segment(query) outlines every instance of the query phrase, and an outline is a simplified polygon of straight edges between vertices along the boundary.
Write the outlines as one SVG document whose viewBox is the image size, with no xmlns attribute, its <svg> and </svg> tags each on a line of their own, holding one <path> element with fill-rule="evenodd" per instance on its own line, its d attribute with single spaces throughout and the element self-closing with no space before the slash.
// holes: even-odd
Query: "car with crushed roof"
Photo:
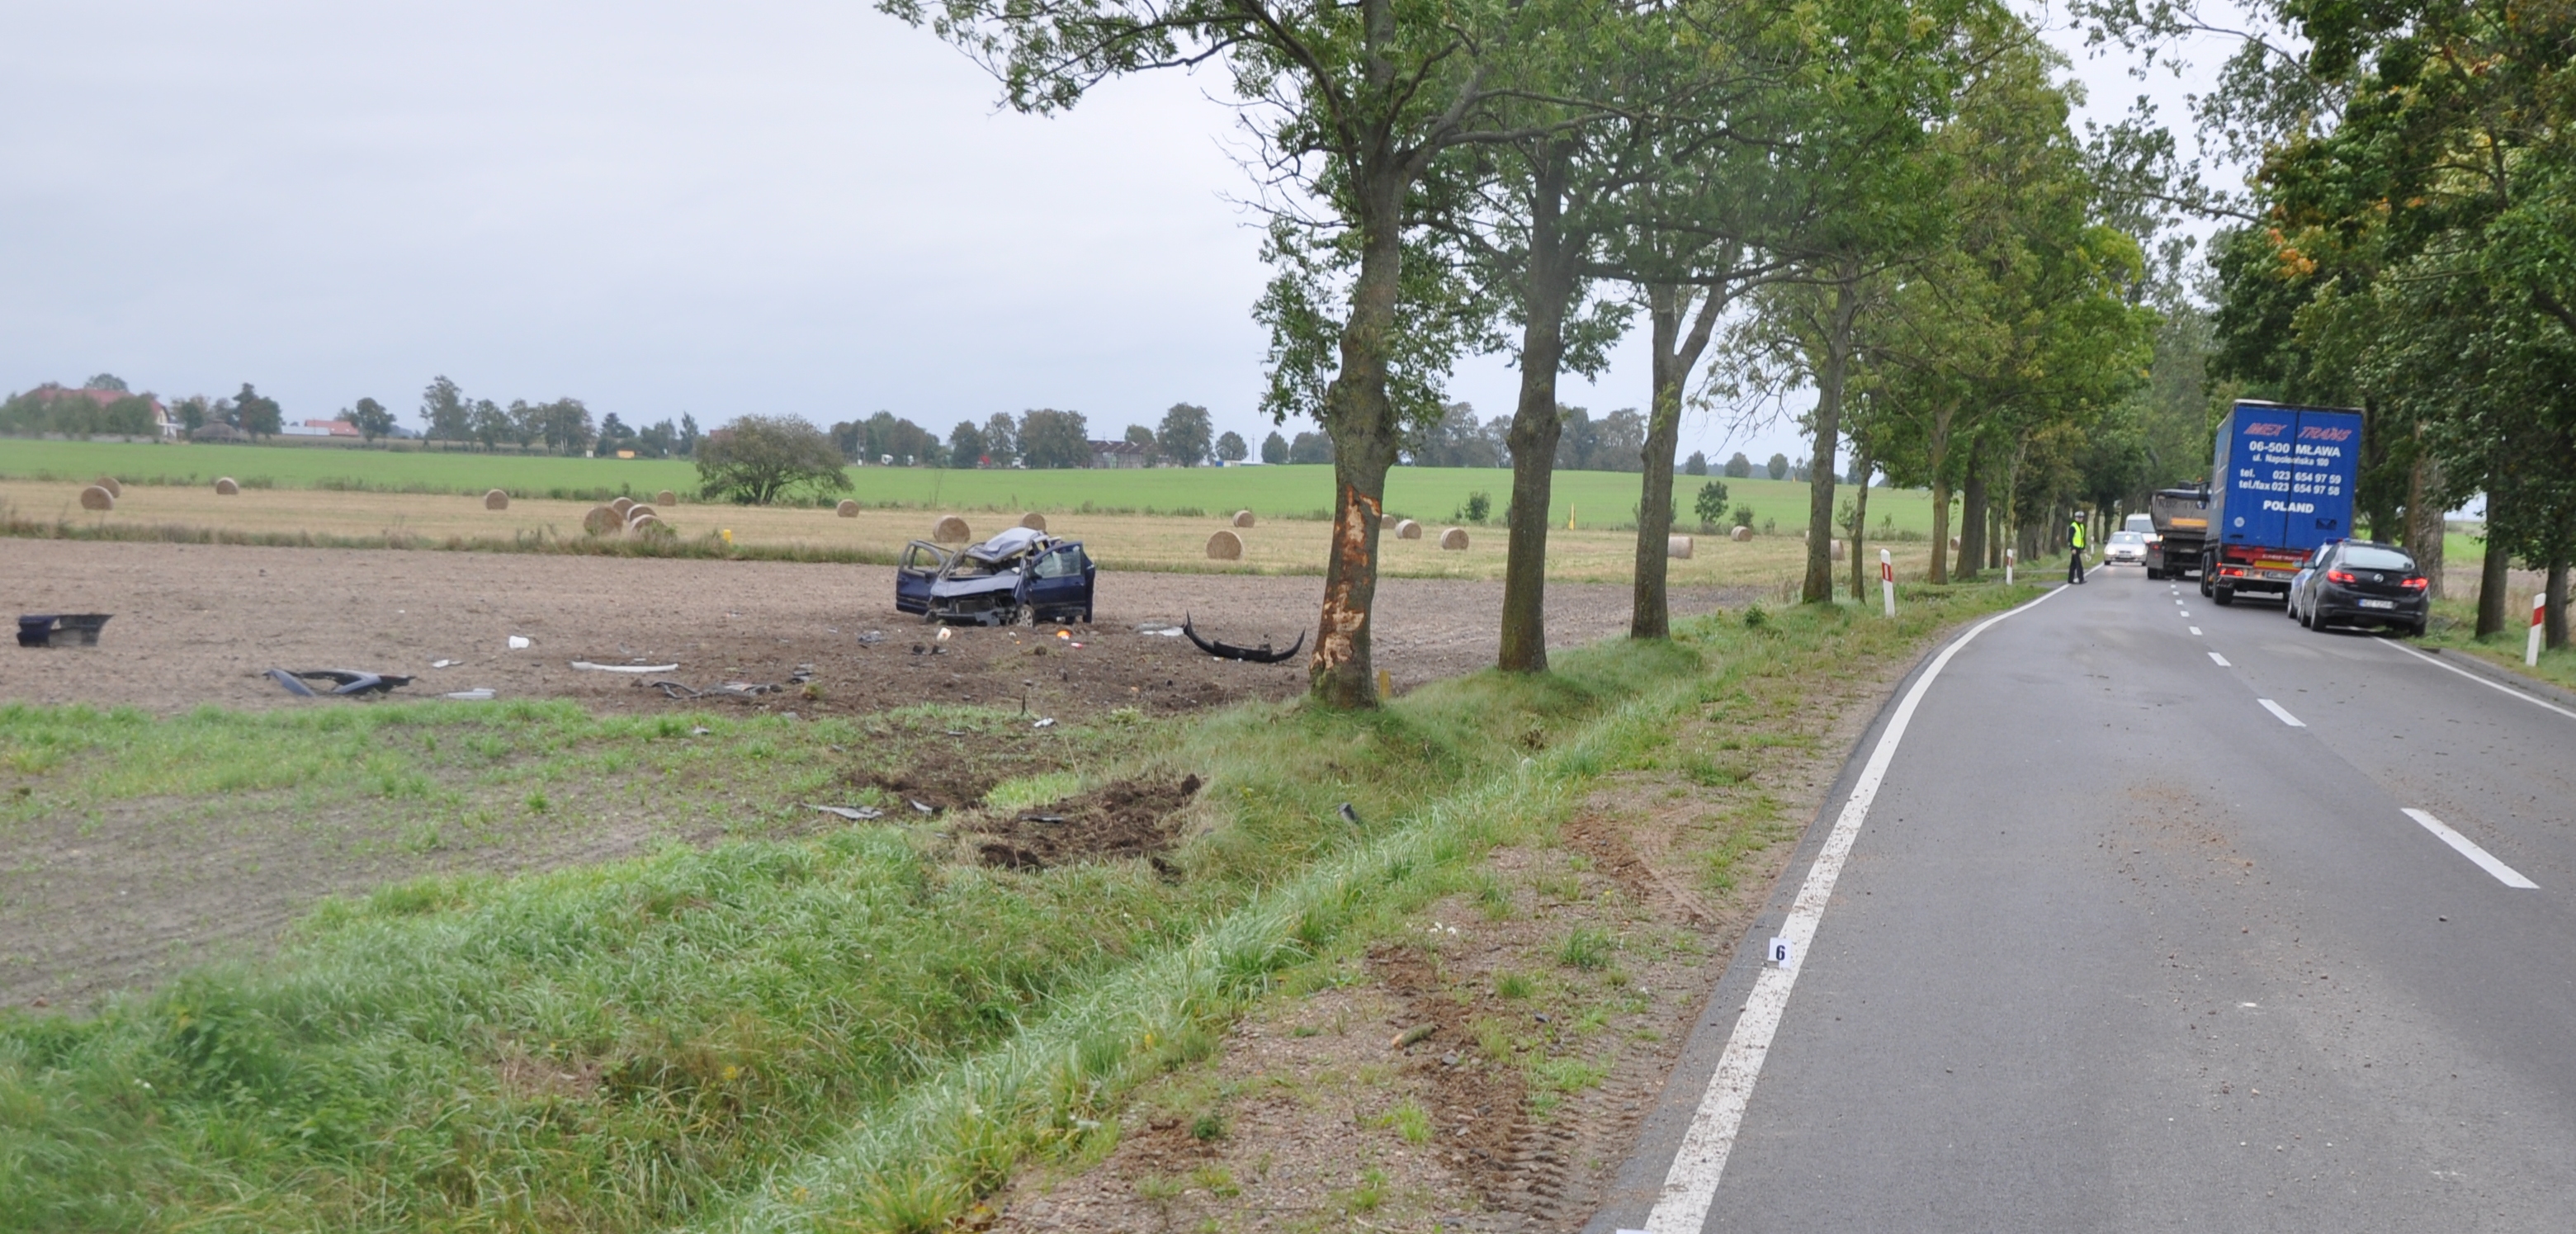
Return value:
<svg viewBox="0 0 2576 1234">
<path fill-rule="evenodd" d="M 1059 539 L 1030 528 L 1013 528 L 985 541 L 955 551 L 928 541 L 910 541 L 897 563 L 896 609 L 940 624 L 998 626 L 1028 621 L 1091 622 L 1097 569 L 1079 541 Z"/>
</svg>

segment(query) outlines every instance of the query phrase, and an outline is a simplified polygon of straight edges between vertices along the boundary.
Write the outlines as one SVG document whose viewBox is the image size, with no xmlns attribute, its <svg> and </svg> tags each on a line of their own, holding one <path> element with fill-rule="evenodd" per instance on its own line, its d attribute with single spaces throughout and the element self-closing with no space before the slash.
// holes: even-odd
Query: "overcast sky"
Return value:
<svg viewBox="0 0 2576 1234">
<path fill-rule="evenodd" d="M 705 426 L 745 413 L 794 413 L 823 424 L 888 409 L 944 434 L 959 419 L 1045 406 L 1083 410 L 1100 437 L 1189 400 L 1256 442 L 1264 337 L 1248 316 L 1265 276 L 1226 109 L 1202 96 L 1222 79 L 1165 73 L 1109 84 L 1064 117 L 1030 118 L 997 110 L 995 83 L 948 47 L 853 0 L 369 3 L 245 0 L 227 4 L 88 0 L 0 9 L 0 391 L 112 372 L 165 396 L 230 393 L 249 380 L 301 421 L 372 395 L 415 424 L 420 389 L 439 373 L 495 401 L 573 396 L 639 425 L 690 411 Z M 1560 397 L 1598 413 L 1645 402 L 1646 359 L 1632 344 L 1597 388 L 1572 378 Z M 1681 448 L 1803 455 L 1792 426 L 1730 437 L 1722 417 L 1692 416 Z M 1463 365 L 1452 390 L 1489 417 L 1512 409 L 1516 374 L 1498 357 Z M 2078 53 L 2098 113 L 2118 114 L 2143 86 Z M 2172 121 L 2184 85 L 2157 81 Z"/>
</svg>

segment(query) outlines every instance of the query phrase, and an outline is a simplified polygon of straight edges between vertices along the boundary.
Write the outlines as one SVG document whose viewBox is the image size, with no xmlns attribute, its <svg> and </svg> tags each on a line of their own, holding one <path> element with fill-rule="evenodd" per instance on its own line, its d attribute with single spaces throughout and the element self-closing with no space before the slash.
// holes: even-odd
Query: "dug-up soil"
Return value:
<svg viewBox="0 0 2576 1234">
<path fill-rule="evenodd" d="M 1193 774 L 1174 781 L 1120 780 L 1091 792 L 974 824 L 969 840 L 982 864 L 1006 869 L 1043 869 L 1083 861 L 1143 857 L 1166 870 L 1160 857 L 1179 837 L 1181 814 L 1202 786 Z"/>
<path fill-rule="evenodd" d="M 501 698 L 570 698 L 599 711 L 660 711 L 722 705 L 814 715 L 863 713 L 932 702 L 1021 707 L 1067 719 L 1127 705 L 1161 714 L 1302 691 L 1303 656 L 1275 666 L 1216 660 L 1162 630 L 1190 617 L 1203 635 L 1245 645 L 1286 645 L 1313 627 L 1323 588 L 1319 577 L 1101 573 L 1093 625 L 938 631 L 893 609 L 890 567 L 404 550 L 349 550 L 0 539 L 0 609 L 11 613 L 113 613 L 95 649 L 0 649 L 0 701 L 129 705 L 168 715 L 210 704 L 235 709 L 352 705 L 343 700 L 292 698 L 264 670 L 345 668 L 416 676 L 396 697 L 429 697 L 482 688 Z M 1373 626 L 1376 660 L 1399 689 L 1489 665 L 1496 653 L 1501 584 L 1485 580 L 1382 579 Z M 1625 630 L 1630 596 L 1626 586 L 1557 583 L 1548 590 L 1551 646 L 1586 644 Z M 1677 618 L 1744 601 L 1748 588 L 1675 589 Z M 638 675 L 573 669 L 572 663 L 678 666 L 667 673 Z M 738 684 L 781 691 L 689 695 Z"/>
<path fill-rule="evenodd" d="M 1791 742 L 1767 747 L 1743 780 L 1707 788 L 1670 769 L 1612 775 L 1549 840 L 1489 854 L 1483 890 L 1436 901 L 1320 979 L 1296 979 L 1235 1024 L 1210 1058 L 1151 1084 L 1091 1150 L 1032 1168 L 990 1201 L 977 1224 L 1009 1234 L 1202 1231 L 1574 1231 L 1596 1210 L 1739 941 L 1747 935 L 1847 752 L 1907 664 L 1891 664 L 1820 696 L 1781 686 L 1756 692 L 1753 723 Z M 1676 752 L 1710 749 L 1728 733 L 1710 718 L 1677 735 Z M 1709 878 L 1710 856 L 1731 838 L 1742 851 L 1725 886 Z M 1607 950 L 1586 960 L 1570 942 L 1586 932 Z"/>
</svg>

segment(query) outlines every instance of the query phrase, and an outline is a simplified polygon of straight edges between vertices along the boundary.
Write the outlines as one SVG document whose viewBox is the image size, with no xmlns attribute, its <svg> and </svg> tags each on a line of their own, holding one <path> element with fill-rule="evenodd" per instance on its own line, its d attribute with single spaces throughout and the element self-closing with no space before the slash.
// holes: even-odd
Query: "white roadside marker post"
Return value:
<svg viewBox="0 0 2576 1234">
<path fill-rule="evenodd" d="M 1884 613 L 1891 619 L 1895 614 L 1895 599 L 1891 552 L 1885 548 L 1879 551 Z"/>
<path fill-rule="evenodd" d="M 2010 587 L 2013 583 L 2016 551 L 2008 548 L 2005 554 L 2005 583 Z"/>
<path fill-rule="evenodd" d="M 2536 666 L 2542 648 L 2547 597 L 2545 590 L 2534 596 L 2533 607 L 2526 648 L 2526 666 Z"/>
</svg>

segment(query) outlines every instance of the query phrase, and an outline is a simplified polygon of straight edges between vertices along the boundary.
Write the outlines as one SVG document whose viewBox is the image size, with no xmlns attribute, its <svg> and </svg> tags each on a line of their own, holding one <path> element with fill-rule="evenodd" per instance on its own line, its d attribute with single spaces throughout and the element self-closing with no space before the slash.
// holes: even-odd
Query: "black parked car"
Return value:
<svg viewBox="0 0 2576 1234">
<path fill-rule="evenodd" d="M 2335 622 L 2374 625 L 2421 636 L 2429 613 L 2428 582 L 2409 553 L 2396 546 L 2366 541 L 2343 540 L 2322 545 L 2294 581 L 2288 599 L 2288 613 L 2304 626 L 2320 630 Z"/>
<path fill-rule="evenodd" d="M 1016 528 L 955 553 L 926 541 L 909 542 L 897 567 L 896 608 L 945 624 L 1008 625 L 1023 621 L 1091 622 L 1096 568 L 1079 542 L 1060 540 L 1030 529 Z"/>
</svg>

